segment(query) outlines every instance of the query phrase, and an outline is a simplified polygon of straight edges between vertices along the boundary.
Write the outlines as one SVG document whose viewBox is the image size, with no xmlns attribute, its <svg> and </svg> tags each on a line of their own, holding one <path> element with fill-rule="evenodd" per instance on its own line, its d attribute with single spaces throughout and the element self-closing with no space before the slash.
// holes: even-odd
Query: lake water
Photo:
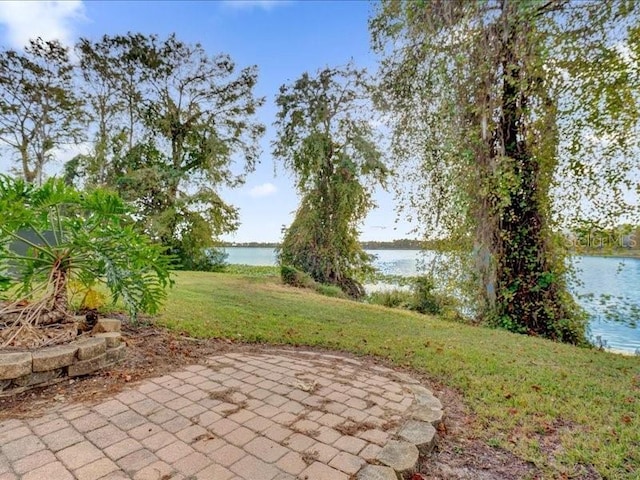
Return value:
<svg viewBox="0 0 640 480">
<path fill-rule="evenodd" d="M 640 259 L 625 259 L 606 257 L 575 257 L 578 285 L 573 286 L 573 291 L 579 295 L 578 302 L 591 315 L 590 335 L 597 344 L 599 338 L 608 348 L 633 353 L 640 348 L 640 328 L 632 328 L 624 324 L 607 319 L 606 312 L 613 307 L 640 303 Z M 374 266 L 384 274 L 410 276 L 418 274 L 420 263 L 423 258 L 420 251 L 413 250 L 369 250 L 368 253 L 375 255 Z M 227 262 L 233 264 L 260 265 L 275 265 L 276 259 L 273 249 L 263 248 L 230 247 L 225 249 L 228 254 Z M 625 318 L 626 313 L 621 310 L 621 317 Z M 603 303 L 602 298 L 608 299 Z"/>
</svg>

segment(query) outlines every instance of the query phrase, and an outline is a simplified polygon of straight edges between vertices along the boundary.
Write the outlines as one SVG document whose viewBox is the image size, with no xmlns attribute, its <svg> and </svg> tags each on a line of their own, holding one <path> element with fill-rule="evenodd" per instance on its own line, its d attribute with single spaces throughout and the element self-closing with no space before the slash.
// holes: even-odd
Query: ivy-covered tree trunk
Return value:
<svg viewBox="0 0 640 480">
<path fill-rule="evenodd" d="M 426 238 L 443 240 L 457 256 L 453 268 L 441 267 L 449 283 L 479 320 L 514 331 L 574 343 L 585 343 L 585 318 L 567 289 L 567 249 L 557 243 L 559 235 L 583 216 L 614 224 L 637 213 L 637 205 L 630 204 L 625 195 L 634 190 L 638 172 L 637 161 L 638 95 L 637 42 L 638 6 L 633 2 L 618 1 L 600 2 L 491 0 L 476 2 L 382 0 L 371 22 L 374 46 L 382 55 L 378 103 L 389 115 L 396 168 L 402 179 L 399 189 L 420 220 Z M 563 183 L 571 186 L 555 199 L 556 188 Z"/>
<path fill-rule="evenodd" d="M 552 241 L 550 235 L 548 213 L 549 194 L 548 183 L 541 180 L 542 173 L 540 159 L 536 157 L 530 145 L 531 137 L 527 135 L 527 123 L 524 113 L 533 95 L 539 95 L 538 89 L 541 81 L 530 69 L 529 64 L 539 61 L 538 46 L 525 44 L 522 39 L 529 38 L 528 26 L 522 23 L 516 24 L 517 15 L 512 12 L 506 11 L 508 29 L 503 37 L 501 71 L 503 78 L 501 117 L 496 127 L 500 130 L 501 145 L 497 152 L 504 156 L 500 160 L 510 162 L 515 182 L 506 192 L 506 198 L 502 198 L 493 239 L 496 262 L 496 289 L 497 295 L 493 320 L 499 325 L 516 331 L 574 343 L 582 342 L 582 333 L 559 328 L 564 320 L 571 316 L 560 296 L 562 275 L 549 258 Z M 558 140 L 552 138 L 542 140 L 554 142 Z"/>
</svg>

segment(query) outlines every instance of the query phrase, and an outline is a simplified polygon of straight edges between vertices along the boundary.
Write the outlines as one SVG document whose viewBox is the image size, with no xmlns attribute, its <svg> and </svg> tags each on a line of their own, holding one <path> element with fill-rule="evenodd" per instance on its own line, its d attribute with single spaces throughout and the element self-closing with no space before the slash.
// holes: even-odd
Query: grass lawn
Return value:
<svg viewBox="0 0 640 480">
<path fill-rule="evenodd" d="M 640 479 L 640 359 L 573 347 L 496 330 L 473 327 L 407 312 L 331 298 L 285 286 L 265 268 L 244 275 L 237 269 L 232 273 L 178 272 L 160 323 L 174 330 L 199 338 L 221 337 L 248 342 L 320 346 L 362 354 L 373 354 L 428 374 L 432 379 L 458 391 L 475 417 L 473 432 L 491 446 L 506 449 L 541 468 L 546 478 L 567 478 L 579 471 L 578 465 L 592 466 L 606 479 Z M 549 447 L 559 440 L 561 447 L 551 451 Z"/>
</svg>

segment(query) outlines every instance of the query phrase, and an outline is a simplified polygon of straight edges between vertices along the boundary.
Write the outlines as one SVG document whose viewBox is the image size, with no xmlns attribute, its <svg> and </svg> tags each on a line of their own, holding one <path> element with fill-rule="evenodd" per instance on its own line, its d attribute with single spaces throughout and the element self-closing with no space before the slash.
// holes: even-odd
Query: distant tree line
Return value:
<svg viewBox="0 0 640 480">
<path fill-rule="evenodd" d="M 397 239 L 390 241 L 365 241 L 361 242 L 362 248 L 369 250 L 382 250 L 386 249 L 397 250 L 417 250 L 424 249 L 425 245 L 423 241 L 412 239 Z"/>
<path fill-rule="evenodd" d="M 363 249 L 370 250 L 386 249 L 403 250 L 419 250 L 425 248 L 423 241 L 412 239 L 397 239 L 390 241 L 359 241 L 360 245 Z M 281 248 L 283 244 L 275 242 L 221 242 L 221 246 L 226 247 L 266 248 Z"/>
<path fill-rule="evenodd" d="M 592 253 L 627 250 L 640 252 L 640 226 L 624 225 L 614 229 L 583 229 L 564 235 L 567 248 L 573 253 Z M 451 239 L 440 239 L 428 241 L 413 239 L 396 239 L 389 241 L 359 241 L 361 247 L 366 250 L 428 250 L 441 251 L 451 248 Z M 281 248 L 282 244 L 277 242 L 221 242 L 221 247 L 270 248 Z"/>
</svg>

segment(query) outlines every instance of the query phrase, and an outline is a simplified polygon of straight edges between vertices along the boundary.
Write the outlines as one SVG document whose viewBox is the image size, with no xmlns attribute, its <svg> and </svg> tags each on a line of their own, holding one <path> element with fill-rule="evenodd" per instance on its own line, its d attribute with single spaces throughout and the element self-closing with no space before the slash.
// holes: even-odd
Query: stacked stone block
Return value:
<svg viewBox="0 0 640 480">
<path fill-rule="evenodd" d="M 121 342 L 121 321 L 113 319 L 100 319 L 90 334 L 67 344 L 41 348 L 36 350 L 24 352 L 0 351 L 0 396 L 17 393 L 33 387 L 39 387 L 53 384 L 68 378 L 90 374 L 103 368 L 112 366 L 124 358 L 125 354 L 125 346 Z"/>
</svg>

